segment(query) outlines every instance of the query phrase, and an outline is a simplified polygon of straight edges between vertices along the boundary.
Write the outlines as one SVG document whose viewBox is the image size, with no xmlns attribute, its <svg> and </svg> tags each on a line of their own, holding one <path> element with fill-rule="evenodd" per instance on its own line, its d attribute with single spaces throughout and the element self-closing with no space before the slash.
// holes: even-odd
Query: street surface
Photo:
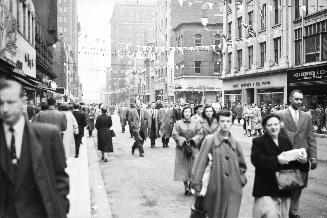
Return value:
<svg viewBox="0 0 327 218">
<path fill-rule="evenodd" d="M 174 182 L 173 180 L 175 153 L 175 142 L 171 139 L 168 148 L 163 149 L 159 138 L 156 143 L 156 148 L 150 149 L 150 140 L 147 140 L 144 147 L 145 151 L 145 158 L 140 158 L 136 150 L 134 157 L 131 153 L 131 148 L 133 141 L 129 134 L 128 127 L 126 132 L 122 135 L 118 115 L 112 116 L 115 131 L 117 136 L 113 139 L 114 147 L 114 153 L 109 154 L 109 162 L 106 163 L 100 162 L 100 165 L 105 186 L 112 212 L 113 218 L 135 218 L 139 217 L 146 218 L 160 217 L 165 218 L 185 218 L 190 216 L 190 207 L 193 201 L 193 197 L 184 197 L 184 188 L 182 182 Z M 318 156 L 325 159 L 319 161 L 318 169 L 310 172 L 309 184 L 302 197 L 300 206 L 301 210 L 301 217 L 306 218 L 320 218 L 327 217 L 327 142 L 327 138 L 318 138 Z M 243 131 L 240 125 L 235 124 L 232 131 L 237 140 L 242 143 L 248 168 L 247 174 L 248 183 L 244 189 L 241 208 L 239 218 L 250 218 L 252 214 L 253 200 L 252 193 L 254 174 L 254 168 L 250 161 L 251 144 L 252 138 L 243 135 Z M 90 140 L 96 147 L 96 136 Z"/>
</svg>

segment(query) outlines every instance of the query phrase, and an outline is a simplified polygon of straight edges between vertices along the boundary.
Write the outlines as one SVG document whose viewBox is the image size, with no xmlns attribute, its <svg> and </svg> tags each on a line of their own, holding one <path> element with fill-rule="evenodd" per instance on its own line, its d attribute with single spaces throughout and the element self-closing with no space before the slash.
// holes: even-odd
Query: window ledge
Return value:
<svg viewBox="0 0 327 218">
<path fill-rule="evenodd" d="M 281 27 L 281 23 L 279 23 L 272 26 L 273 29 L 280 27 Z"/>
</svg>

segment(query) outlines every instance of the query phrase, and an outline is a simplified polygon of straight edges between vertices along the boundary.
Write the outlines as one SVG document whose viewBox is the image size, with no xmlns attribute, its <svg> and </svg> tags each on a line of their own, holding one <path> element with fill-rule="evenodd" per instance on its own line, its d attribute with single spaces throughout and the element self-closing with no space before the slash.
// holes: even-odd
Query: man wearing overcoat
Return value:
<svg viewBox="0 0 327 218">
<path fill-rule="evenodd" d="M 164 103 L 164 107 L 159 110 L 158 114 L 158 118 L 160 125 L 160 131 L 159 133 L 162 138 L 163 147 L 166 148 L 168 147 L 169 139 L 171 137 L 174 123 L 174 112 L 172 108 L 169 108 L 168 100 L 167 102 L 165 99 Z"/>
<path fill-rule="evenodd" d="M 135 141 L 132 147 L 132 153 L 134 156 L 134 152 L 136 148 L 138 148 L 140 156 L 144 158 L 144 151 L 143 147 L 144 141 L 145 141 L 147 136 L 148 122 L 148 112 L 141 108 L 141 105 L 139 100 L 137 100 L 136 103 L 136 108 L 131 109 L 129 112 L 128 119 L 129 125 L 130 127 Z"/>
<path fill-rule="evenodd" d="M 158 109 L 155 109 L 155 102 L 153 102 L 151 103 L 151 107 L 148 111 L 148 116 L 149 120 L 148 125 L 149 123 L 148 130 L 149 135 L 151 142 L 151 148 L 154 148 L 155 146 L 155 141 L 158 137 L 159 139 L 159 128 L 158 113 Z"/>
</svg>

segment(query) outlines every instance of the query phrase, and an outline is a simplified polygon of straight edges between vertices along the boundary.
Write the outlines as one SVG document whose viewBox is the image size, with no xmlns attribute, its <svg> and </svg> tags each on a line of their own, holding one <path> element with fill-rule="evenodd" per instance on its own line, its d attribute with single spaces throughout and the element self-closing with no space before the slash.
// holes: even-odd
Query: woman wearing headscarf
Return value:
<svg viewBox="0 0 327 218">
<path fill-rule="evenodd" d="M 192 111 L 190 107 L 185 107 L 182 111 L 182 119 L 176 122 L 173 129 L 172 135 L 176 143 L 175 169 L 174 174 L 174 181 L 184 181 L 185 195 L 191 195 L 190 186 L 190 181 L 192 170 L 193 165 L 196 158 L 199 152 L 199 150 L 203 137 L 201 125 L 199 122 L 191 118 Z"/>
<path fill-rule="evenodd" d="M 95 126 L 98 132 L 97 136 L 98 138 L 98 150 L 102 151 L 102 156 L 101 160 L 105 161 L 103 162 L 108 162 L 107 155 L 108 152 L 113 152 L 112 136 L 111 133 L 112 121 L 111 116 L 107 115 L 107 109 L 103 107 L 101 109 L 102 114 L 97 118 Z"/>
</svg>

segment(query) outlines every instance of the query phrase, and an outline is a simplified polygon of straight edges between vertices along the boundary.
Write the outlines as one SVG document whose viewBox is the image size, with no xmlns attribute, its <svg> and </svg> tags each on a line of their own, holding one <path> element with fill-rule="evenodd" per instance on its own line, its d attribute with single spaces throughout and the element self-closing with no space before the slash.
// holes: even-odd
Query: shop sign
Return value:
<svg viewBox="0 0 327 218">
<path fill-rule="evenodd" d="M 322 67 L 317 67 L 306 69 L 293 70 L 288 72 L 288 82 L 293 82 L 312 81 L 318 81 L 327 80 L 327 66 L 320 66 Z"/>
<path fill-rule="evenodd" d="M 6 51 L 11 52 L 9 53 L 15 54 L 17 48 L 16 44 L 17 38 L 17 27 L 15 18 L 13 16 L 5 5 L 5 4 L 4 0 L 0 0 L 0 56 L 4 56 Z"/>
<path fill-rule="evenodd" d="M 212 86 L 202 85 L 196 85 L 198 86 L 192 85 L 191 84 L 186 88 L 189 90 L 194 90 L 209 91 L 215 91 L 215 89 L 217 90 L 221 90 L 218 88 L 216 88 Z"/>
<path fill-rule="evenodd" d="M 269 85 L 272 83 L 269 81 L 264 81 L 260 82 L 256 82 L 250 83 L 252 82 L 244 83 L 240 83 L 242 84 L 236 83 L 238 84 L 233 84 L 233 88 L 251 88 L 263 86 Z"/>
</svg>

